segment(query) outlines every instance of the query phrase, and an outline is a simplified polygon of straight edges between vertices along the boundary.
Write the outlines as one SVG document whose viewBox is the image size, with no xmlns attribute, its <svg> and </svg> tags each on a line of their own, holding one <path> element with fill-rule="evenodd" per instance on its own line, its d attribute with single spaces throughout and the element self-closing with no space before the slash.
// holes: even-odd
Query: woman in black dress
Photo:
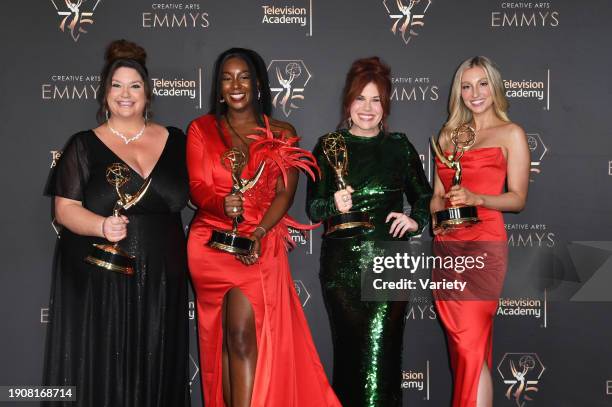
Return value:
<svg viewBox="0 0 612 407">
<path fill-rule="evenodd" d="M 122 40 L 111 43 L 106 52 L 106 62 L 101 77 L 98 118 L 102 124 L 98 128 L 77 133 L 68 142 L 47 186 L 46 193 L 54 198 L 56 221 L 64 227 L 57 244 L 50 303 L 51 320 L 48 329 L 43 383 L 47 385 L 76 386 L 77 403 L 65 403 L 70 406 L 159 407 L 189 406 L 187 291 L 186 245 L 180 213 L 188 200 L 188 185 L 185 161 L 185 136 L 179 129 L 161 126 L 148 121 L 151 92 L 144 49 L 133 43 Z M 120 242 L 119 247 L 135 257 L 134 274 L 128 275 L 87 263 L 83 260 L 92 252 L 92 243 L 104 244 L 108 242 Z M 129 180 L 119 190 L 134 195 L 149 178 L 151 183 L 140 201 L 119 216 L 110 216 L 118 198 L 116 190 L 107 180 L 107 167 L 120 163 L 129 175 Z"/>
</svg>

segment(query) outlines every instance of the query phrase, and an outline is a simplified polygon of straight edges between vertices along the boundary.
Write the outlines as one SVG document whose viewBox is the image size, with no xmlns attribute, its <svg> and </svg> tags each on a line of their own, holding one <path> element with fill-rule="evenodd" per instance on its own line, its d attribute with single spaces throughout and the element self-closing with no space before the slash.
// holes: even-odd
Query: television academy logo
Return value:
<svg viewBox="0 0 612 407">
<path fill-rule="evenodd" d="M 498 305 L 497 315 L 508 317 L 522 317 L 533 318 L 539 320 L 542 318 L 542 314 L 546 315 L 545 306 L 546 308 L 545 301 L 535 298 L 500 298 Z M 544 323 L 541 327 L 547 327 Z"/>
<path fill-rule="evenodd" d="M 294 26 L 307 28 L 308 32 L 305 34 L 308 36 L 312 36 L 312 18 L 313 20 L 312 6 L 313 0 L 308 0 L 307 8 L 305 5 L 289 5 L 281 6 L 277 4 L 271 4 L 261 5 L 262 18 L 261 19 L 261 24 L 271 25 Z"/>
<path fill-rule="evenodd" d="M 57 164 L 57 162 L 61 156 L 62 154 L 62 150 L 50 150 L 51 158 L 52 158 L 50 166 L 50 168 L 54 168 Z"/>
<path fill-rule="evenodd" d="M 516 407 L 524 407 L 526 403 L 533 400 L 532 396 L 540 390 L 537 386 L 542 375 L 546 369 L 536 353 L 506 353 L 497 367 L 498 372 L 506 385 L 508 386 L 505 393 L 505 397 L 509 400 L 514 400 Z"/>
<path fill-rule="evenodd" d="M 101 0 L 95 0 L 95 4 L 91 8 L 85 6 L 93 4 L 93 1 L 79 0 L 50 0 L 60 17 L 62 18 L 59 27 L 62 32 L 68 32 L 75 43 L 78 41 L 81 35 L 88 32 L 85 27 L 94 23 L 93 14 Z M 64 7 L 59 8 L 56 2 L 62 6 L 62 1 Z"/>
<path fill-rule="evenodd" d="M 503 80 L 505 91 L 505 95 L 508 99 L 544 102 L 545 104 L 543 109 L 549 111 L 550 109 L 550 69 L 546 69 L 546 78 L 542 80 L 527 79 L 523 78 L 518 80 L 510 79 L 505 79 Z"/>
<path fill-rule="evenodd" d="M 267 70 L 271 79 L 270 89 L 273 95 L 272 105 L 276 108 L 280 108 L 285 116 L 288 118 L 292 111 L 299 108 L 299 101 L 304 100 L 304 90 L 312 76 L 303 60 L 272 60 L 268 66 Z"/>
<path fill-rule="evenodd" d="M 305 285 L 302 280 L 294 280 L 294 285 L 296 293 L 297 294 L 301 304 L 302 304 L 302 307 L 305 307 L 311 297 L 311 296 Z"/>
<path fill-rule="evenodd" d="M 530 29 L 537 28 L 554 28 L 559 26 L 559 11 L 553 9 L 550 2 L 509 2 L 505 0 L 500 2 L 498 9 L 491 11 L 490 17 L 490 27 L 503 29 L 506 28 Z"/>
<path fill-rule="evenodd" d="M 427 359 L 425 369 L 409 370 L 402 370 L 401 389 L 404 390 L 411 390 L 421 392 L 425 391 L 424 400 L 430 400 L 430 363 Z"/>
<path fill-rule="evenodd" d="M 198 68 L 194 77 L 190 78 L 183 75 L 169 75 L 171 74 L 151 78 L 152 90 L 153 94 L 157 97 L 166 98 L 183 98 L 195 101 L 197 109 L 202 109 L 202 76 L 203 72 L 202 68 Z"/>
<path fill-rule="evenodd" d="M 548 151 L 548 149 L 539 133 L 526 133 L 528 145 L 531 155 L 531 159 L 530 172 L 533 174 L 541 174 L 541 164 L 544 157 Z M 534 182 L 534 179 L 530 177 L 530 182 Z"/>
<path fill-rule="evenodd" d="M 408 45 L 413 38 L 419 35 L 416 30 L 424 26 L 424 18 L 432 2 L 431 0 L 383 0 L 383 4 L 390 19 L 394 20 L 391 29 L 392 33 L 401 37 L 404 43 Z"/>
</svg>

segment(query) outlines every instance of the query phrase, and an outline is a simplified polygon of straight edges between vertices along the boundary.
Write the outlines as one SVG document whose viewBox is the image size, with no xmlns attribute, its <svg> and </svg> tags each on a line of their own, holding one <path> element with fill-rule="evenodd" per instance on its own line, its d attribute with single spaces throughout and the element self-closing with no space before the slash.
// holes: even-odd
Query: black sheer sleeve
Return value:
<svg viewBox="0 0 612 407">
<path fill-rule="evenodd" d="M 85 131 L 72 136 L 67 143 L 56 165 L 51 171 L 44 193 L 46 196 L 57 196 L 79 201 L 83 201 L 84 190 L 89 178 L 89 161 L 84 138 L 86 134 Z"/>
</svg>

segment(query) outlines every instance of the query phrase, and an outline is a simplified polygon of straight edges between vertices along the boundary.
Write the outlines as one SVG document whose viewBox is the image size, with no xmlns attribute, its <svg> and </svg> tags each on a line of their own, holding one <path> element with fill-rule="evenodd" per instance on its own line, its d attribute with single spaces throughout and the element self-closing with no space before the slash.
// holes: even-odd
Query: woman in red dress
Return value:
<svg viewBox="0 0 612 407">
<path fill-rule="evenodd" d="M 486 253 L 485 269 L 479 273 L 474 271 L 461 273 L 456 270 L 452 271 L 456 278 L 467 282 L 467 289 L 464 293 L 435 292 L 436 307 L 447 336 L 454 379 L 453 407 L 490 407 L 493 401 L 493 389 L 490 371 L 492 367 L 492 326 L 506 269 L 506 253 L 507 241 L 502 212 L 517 212 L 523 209 L 527 197 L 530 156 L 524 131 L 509 119 L 506 112 L 508 106 L 500 73 L 487 57 L 473 57 L 463 62 L 455 73 L 449 105 L 449 118 L 441 131 L 438 143 L 444 152 L 454 151 L 450 132 L 466 123 L 475 131 L 475 139 L 460 160 L 462 168 L 462 184 L 451 186 L 455 170 L 447 167 L 437 158 L 434 192 L 430 207 L 432 214 L 449 206 L 476 205 L 480 222 L 469 228 L 446 232 L 434 224 L 435 239 L 434 244 L 438 254 L 469 255 L 477 256 Z M 440 279 L 444 271 L 434 270 L 434 279 Z"/>
<path fill-rule="evenodd" d="M 268 118 L 271 98 L 264 64 L 260 56 L 250 50 L 235 48 L 222 53 L 216 61 L 211 113 L 193 120 L 188 130 L 187 155 L 191 200 L 199 208 L 191 225 L 188 243 L 188 260 L 197 299 L 202 384 L 206 407 L 335 406 L 340 405 L 329 384 L 313 343 L 307 323 L 291 277 L 286 249 L 291 242 L 287 226 L 300 227 L 287 214 L 297 186 L 299 168 L 312 174 L 316 166 L 313 156 L 296 146 L 298 140 L 292 125 Z M 250 255 L 238 256 L 206 246 L 213 230 L 231 230 L 232 218 L 243 216 L 238 231 L 254 241 L 254 249 Z M 222 155 L 232 148 L 240 150 L 248 159 L 240 177 L 252 179 L 261 161 L 266 163 L 265 169 L 255 186 L 244 193 L 231 194 L 232 182 L 231 172 L 222 164 Z"/>
</svg>

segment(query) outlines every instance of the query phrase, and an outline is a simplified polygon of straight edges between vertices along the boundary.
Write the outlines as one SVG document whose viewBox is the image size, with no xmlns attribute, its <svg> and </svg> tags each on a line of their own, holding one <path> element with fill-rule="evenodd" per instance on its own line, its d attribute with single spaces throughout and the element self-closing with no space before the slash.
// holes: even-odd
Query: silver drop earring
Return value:
<svg viewBox="0 0 612 407">
<path fill-rule="evenodd" d="M 110 117 L 109 110 L 107 109 L 105 109 L 105 113 L 106 121 L 108 122 Z"/>
<path fill-rule="evenodd" d="M 347 119 L 347 121 L 348 129 L 352 128 L 353 124 L 352 120 L 349 116 Z"/>
<path fill-rule="evenodd" d="M 261 93 L 259 89 L 258 90 L 257 98 L 258 100 L 261 99 Z"/>
</svg>

